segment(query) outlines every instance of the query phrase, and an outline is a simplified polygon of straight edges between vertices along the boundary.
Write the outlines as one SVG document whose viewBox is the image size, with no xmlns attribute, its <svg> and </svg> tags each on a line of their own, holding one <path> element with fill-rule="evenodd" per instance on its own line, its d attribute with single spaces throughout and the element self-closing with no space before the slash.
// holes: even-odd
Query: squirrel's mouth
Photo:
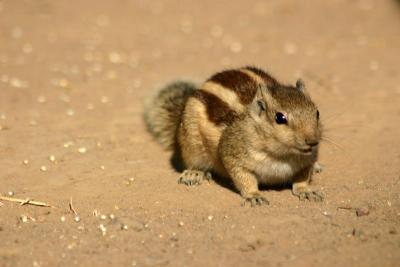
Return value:
<svg viewBox="0 0 400 267">
<path fill-rule="evenodd" d="M 305 148 L 301 148 L 297 147 L 297 150 L 303 154 L 311 154 L 313 149 L 311 148 L 313 147 L 308 146 L 310 147 Z"/>
</svg>

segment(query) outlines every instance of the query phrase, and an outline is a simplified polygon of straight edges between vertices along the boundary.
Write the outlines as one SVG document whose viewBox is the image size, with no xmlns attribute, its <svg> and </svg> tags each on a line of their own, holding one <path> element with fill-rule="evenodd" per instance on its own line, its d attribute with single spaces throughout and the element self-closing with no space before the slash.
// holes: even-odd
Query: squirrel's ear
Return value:
<svg viewBox="0 0 400 267">
<path fill-rule="evenodd" d="M 265 96 L 269 93 L 267 93 L 267 88 L 263 87 L 259 87 L 257 90 L 257 91 L 252 104 L 251 105 L 251 109 L 252 113 L 256 114 L 259 116 L 264 112 L 265 112 L 267 108 L 267 104 L 265 100 Z"/>
<path fill-rule="evenodd" d="M 257 101 L 257 105 L 260 111 L 261 112 L 266 110 L 266 102 L 265 104 L 264 100 L 260 99 L 258 100 Z"/>
<path fill-rule="evenodd" d="M 302 92 L 305 93 L 307 92 L 304 81 L 302 79 L 298 79 L 296 82 L 296 88 Z"/>
</svg>

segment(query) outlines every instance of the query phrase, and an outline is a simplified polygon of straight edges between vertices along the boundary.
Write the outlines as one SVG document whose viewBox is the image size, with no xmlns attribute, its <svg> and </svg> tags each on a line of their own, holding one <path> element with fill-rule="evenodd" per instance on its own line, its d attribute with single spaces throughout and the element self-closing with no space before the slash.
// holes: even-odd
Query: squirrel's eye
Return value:
<svg viewBox="0 0 400 267">
<path fill-rule="evenodd" d="M 277 112 L 275 116 L 276 123 L 279 124 L 287 124 L 287 120 L 284 114 L 280 112 Z"/>
<path fill-rule="evenodd" d="M 317 111 L 316 115 L 317 119 L 318 121 L 320 117 L 320 114 L 318 110 Z"/>
</svg>

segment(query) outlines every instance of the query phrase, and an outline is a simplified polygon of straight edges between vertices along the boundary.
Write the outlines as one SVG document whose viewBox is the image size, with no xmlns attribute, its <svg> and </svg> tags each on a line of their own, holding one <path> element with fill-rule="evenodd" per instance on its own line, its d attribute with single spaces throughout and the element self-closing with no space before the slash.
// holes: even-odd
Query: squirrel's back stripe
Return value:
<svg viewBox="0 0 400 267">
<path fill-rule="evenodd" d="M 238 113 L 231 109 L 227 103 L 218 97 L 213 94 L 203 90 L 199 89 L 193 92 L 192 98 L 193 97 L 197 99 L 205 105 L 207 113 L 209 120 L 218 125 L 222 123 L 228 124 L 233 122 L 238 116 Z"/>
<path fill-rule="evenodd" d="M 275 86 L 279 84 L 277 80 L 264 71 L 258 68 L 252 66 L 248 66 L 243 69 L 245 69 L 250 71 L 264 80 L 265 85 L 270 86 Z"/>
<path fill-rule="evenodd" d="M 241 103 L 244 105 L 251 103 L 257 91 L 259 85 L 257 81 L 247 74 L 239 70 L 228 70 L 216 74 L 211 77 L 208 81 L 219 84 L 225 88 L 232 90 L 236 93 Z"/>
<path fill-rule="evenodd" d="M 243 112 L 245 110 L 245 106 L 241 104 L 241 102 L 237 93 L 230 88 L 227 88 L 219 84 L 209 80 L 202 85 L 201 89 L 206 92 L 210 93 L 219 98 L 227 104 L 230 108 L 239 113 Z"/>
</svg>

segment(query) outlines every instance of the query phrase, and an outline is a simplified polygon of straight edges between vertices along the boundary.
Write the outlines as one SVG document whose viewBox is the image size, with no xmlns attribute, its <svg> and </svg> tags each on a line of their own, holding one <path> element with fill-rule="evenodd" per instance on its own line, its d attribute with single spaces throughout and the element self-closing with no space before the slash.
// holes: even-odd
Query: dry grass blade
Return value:
<svg viewBox="0 0 400 267">
<path fill-rule="evenodd" d="M 44 202 L 36 201 L 32 200 L 28 198 L 29 199 L 21 199 L 10 197 L 8 197 L 0 195 L 0 200 L 8 201 L 12 202 L 16 202 L 21 204 L 21 206 L 24 205 L 31 205 L 45 207 L 50 207 L 54 208 L 56 206 L 53 206 Z"/>
<path fill-rule="evenodd" d="M 75 214 L 73 215 L 78 215 L 78 214 L 74 208 L 72 202 L 72 196 L 70 199 L 69 206 L 70 211 L 71 211 Z"/>
</svg>

